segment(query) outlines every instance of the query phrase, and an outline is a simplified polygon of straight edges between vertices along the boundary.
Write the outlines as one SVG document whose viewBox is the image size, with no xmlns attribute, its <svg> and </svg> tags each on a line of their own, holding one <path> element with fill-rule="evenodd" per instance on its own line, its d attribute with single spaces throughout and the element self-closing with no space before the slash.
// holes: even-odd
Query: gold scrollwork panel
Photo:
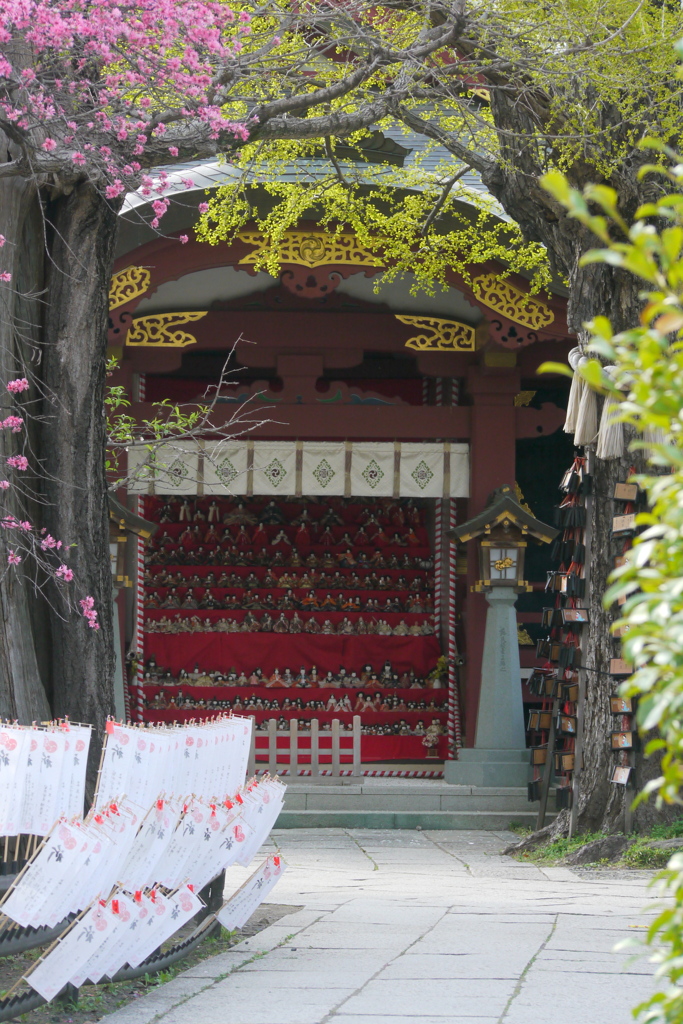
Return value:
<svg viewBox="0 0 683 1024">
<path fill-rule="evenodd" d="M 416 334 L 406 342 L 404 346 L 420 351 L 456 351 L 463 352 L 475 350 L 475 327 L 459 322 L 444 319 L 419 316 L 411 316 L 395 314 L 395 318 L 406 325 L 420 329 L 420 333 Z"/>
<path fill-rule="evenodd" d="M 473 278 L 472 287 L 476 298 L 489 308 L 517 324 L 536 330 L 549 326 L 555 319 L 553 311 L 544 302 L 527 294 L 506 281 L 501 281 L 493 273 Z"/>
<path fill-rule="evenodd" d="M 200 320 L 206 316 L 207 312 L 179 312 L 158 314 L 136 318 L 128 332 L 126 339 L 126 346 L 182 348 L 197 343 L 195 336 L 179 328 L 183 325 Z"/>
<path fill-rule="evenodd" d="M 307 233 L 300 231 L 291 231 L 285 233 L 280 244 L 280 259 L 282 263 L 296 264 L 311 268 L 332 264 L 357 266 L 380 267 L 384 266 L 382 259 L 359 245 L 355 235 L 348 233 L 333 236 L 322 232 Z M 241 232 L 238 236 L 239 240 L 256 248 L 240 260 L 240 264 L 252 264 L 256 262 L 260 254 L 269 244 L 269 237 L 261 232 Z"/>
<path fill-rule="evenodd" d="M 151 280 L 150 271 L 142 267 L 131 266 L 113 275 L 110 285 L 109 298 L 109 310 L 112 311 L 144 293 L 148 290 Z"/>
</svg>

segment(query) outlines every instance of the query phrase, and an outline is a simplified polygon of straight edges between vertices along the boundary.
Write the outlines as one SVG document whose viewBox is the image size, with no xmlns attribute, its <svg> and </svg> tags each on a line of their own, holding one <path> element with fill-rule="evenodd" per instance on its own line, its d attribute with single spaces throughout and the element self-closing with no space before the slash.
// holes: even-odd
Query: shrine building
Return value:
<svg viewBox="0 0 683 1024">
<path fill-rule="evenodd" d="M 229 436 L 207 435 L 170 442 L 150 471 L 139 449 L 129 451 L 129 482 L 117 499 L 156 528 L 127 570 L 132 585 L 117 592 L 122 651 L 129 653 L 125 693 L 132 719 L 150 722 L 208 717 L 226 709 L 253 716 L 260 731 L 274 717 L 283 731 L 294 717 L 304 733 L 314 718 L 322 731 L 339 719 L 344 730 L 360 714 L 362 764 L 418 768 L 457 757 L 459 747 L 473 746 L 478 717 L 491 712 L 480 700 L 486 600 L 472 589 L 478 578 L 477 543 L 455 547 L 446 533 L 483 510 L 492 492 L 508 483 L 539 520 L 550 521 L 561 473 L 572 453 L 571 439 L 562 432 L 567 387 L 561 377 L 537 374 L 541 362 L 566 360 L 570 342 L 563 294 L 529 296 L 529 282 L 514 273 L 501 282 L 502 265 L 477 265 L 470 283 L 450 272 L 446 291 L 412 294 L 410 278 L 377 285 L 386 267 L 351 235 L 330 236 L 314 221 L 302 222 L 285 236 L 278 278 L 253 267 L 265 238 L 246 228 L 233 244 L 209 245 L 194 239 L 199 205 L 230 171 L 215 164 L 195 164 L 182 171 L 196 187 L 172 193 L 162 238 L 148 227 L 148 201 L 134 196 L 124 208 L 111 298 L 110 351 L 120 360 L 115 380 L 129 389 L 132 416 L 151 420 L 157 403 L 212 404 L 211 422 Z M 532 701 L 524 681 L 535 666 L 549 550 L 528 548 L 525 573 L 532 589 L 517 599 L 522 695 Z"/>
</svg>

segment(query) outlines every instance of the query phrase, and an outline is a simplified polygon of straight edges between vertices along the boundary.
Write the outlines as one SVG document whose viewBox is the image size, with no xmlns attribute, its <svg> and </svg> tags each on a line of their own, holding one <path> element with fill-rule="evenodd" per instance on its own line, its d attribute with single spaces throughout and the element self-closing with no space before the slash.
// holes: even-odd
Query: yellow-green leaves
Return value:
<svg viewBox="0 0 683 1024">
<path fill-rule="evenodd" d="M 681 804 L 683 787 L 683 340 L 683 254 L 683 197 L 678 189 L 683 182 L 680 158 L 662 146 L 653 146 L 673 161 L 673 168 L 654 168 L 673 191 L 640 208 L 636 222 L 626 229 L 609 190 L 587 189 L 578 195 L 555 176 L 549 183 L 551 192 L 570 214 L 591 227 L 595 222 L 587 204 L 597 202 L 605 212 L 609 230 L 620 240 L 590 253 L 584 262 L 606 263 L 634 274 L 643 285 L 640 324 L 615 335 L 607 318 L 597 317 L 586 326 L 592 335 L 588 350 L 616 366 L 615 383 L 626 389 L 617 416 L 635 427 L 642 436 L 632 446 L 649 449 L 651 463 L 661 470 L 657 475 L 641 474 L 635 479 L 648 496 L 649 511 L 637 515 L 640 530 L 627 561 L 612 574 L 612 583 L 604 597 L 607 607 L 622 599 L 620 626 L 629 627 L 622 640 L 624 656 L 635 667 L 634 675 L 620 688 L 623 694 L 638 698 L 638 723 L 643 734 L 656 730 L 657 737 L 648 743 L 645 753 L 661 752 L 661 777 L 650 781 L 639 798 Z M 651 925 L 647 940 L 659 946 L 660 972 L 672 985 L 635 1011 L 649 1024 L 679 1024 L 683 1019 L 683 989 L 678 987 L 683 976 L 683 858 L 672 859 L 664 876 L 673 904 Z M 605 385 L 605 373 L 595 358 L 580 368 L 586 382 L 600 391 Z"/>
</svg>

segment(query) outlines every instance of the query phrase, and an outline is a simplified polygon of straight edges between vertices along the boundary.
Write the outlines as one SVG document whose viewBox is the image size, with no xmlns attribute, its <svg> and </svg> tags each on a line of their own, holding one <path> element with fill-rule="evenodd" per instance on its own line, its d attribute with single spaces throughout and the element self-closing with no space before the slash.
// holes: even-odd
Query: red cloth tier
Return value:
<svg viewBox="0 0 683 1024">
<path fill-rule="evenodd" d="M 245 577 L 252 573 L 259 579 L 264 579 L 268 566 L 250 565 L 223 566 L 211 565 L 175 565 L 170 563 L 166 565 L 150 565 L 149 570 L 153 577 L 165 570 L 172 569 L 175 575 L 179 572 L 188 578 L 196 575 L 202 578 L 211 572 L 215 575 L 225 571 L 229 574 Z M 365 578 L 374 571 L 377 576 L 388 576 L 395 580 L 402 575 L 409 584 L 416 576 L 431 585 L 433 576 L 425 570 L 411 569 L 396 569 L 380 568 L 358 570 L 359 578 Z M 300 579 L 307 571 L 305 567 L 278 566 L 273 569 L 276 578 L 286 572 L 290 575 L 296 574 Z M 356 570 L 345 568 L 323 570 L 319 568 L 316 572 L 338 572 L 346 579 Z M 298 588 L 305 591 L 312 589 L 329 590 L 333 583 L 326 581 L 313 587 Z M 366 588 L 358 588 L 358 592 L 366 592 Z M 148 586 L 155 587 L 153 578 Z M 269 587 L 268 590 L 279 589 Z"/>
<path fill-rule="evenodd" d="M 315 617 L 322 624 L 327 618 L 336 627 L 346 618 L 355 623 L 362 617 L 367 622 L 378 617 L 387 621 L 393 627 L 399 624 L 401 620 L 405 620 L 407 626 L 431 620 L 432 616 L 426 613 L 386 612 L 380 609 L 376 612 L 328 611 L 328 610 L 312 612 L 296 608 L 296 613 L 303 622 Z M 156 622 L 165 617 L 173 619 L 178 615 L 183 621 L 197 616 L 204 622 L 207 618 L 213 624 L 223 620 L 243 621 L 249 610 L 244 609 L 146 609 L 145 618 Z M 264 609 L 256 609 L 252 612 L 259 621 L 267 612 L 275 622 L 282 615 L 288 620 L 293 618 L 295 610 Z"/>
<path fill-rule="evenodd" d="M 327 701 L 331 695 L 339 699 L 347 694 L 354 703 L 359 692 L 382 692 L 383 696 L 396 696 L 405 701 L 433 700 L 437 704 L 447 705 L 447 690 L 443 688 L 418 687 L 412 688 L 400 687 L 395 689 L 378 686 L 362 685 L 355 687 L 286 687 L 250 686 L 196 686 L 186 683 L 175 683 L 166 685 L 162 682 L 144 685 L 144 695 L 150 702 L 162 689 L 166 695 L 175 695 L 179 689 L 196 699 L 233 701 L 238 697 L 244 702 L 251 696 L 257 698 L 282 701 L 285 697 L 291 700 L 299 698 L 303 701 L 320 700 Z"/>
<path fill-rule="evenodd" d="M 396 673 L 413 670 L 418 677 L 424 677 L 434 669 L 441 652 L 436 636 L 381 636 L 377 635 L 347 636 L 308 634 L 240 633 L 212 633 L 171 634 L 146 633 L 145 638 L 145 657 L 154 656 L 158 666 L 177 676 L 181 670 L 192 672 L 196 664 L 204 671 L 244 671 L 249 675 L 257 666 L 270 675 L 278 667 L 282 673 L 288 667 L 294 675 L 302 665 L 309 669 L 315 665 L 319 672 L 338 671 L 342 665 L 348 671 L 358 671 L 368 663 L 377 671 L 387 659 Z"/>
<path fill-rule="evenodd" d="M 284 596 L 287 590 L 291 589 L 295 598 L 300 601 L 313 590 L 318 601 L 322 602 L 329 592 L 335 600 L 341 592 L 346 599 L 360 597 L 362 603 L 372 600 L 383 601 L 399 598 L 402 602 L 407 595 L 403 589 L 399 590 L 374 589 L 370 590 L 345 587 L 319 587 L 305 588 L 263 587 L 249 588 L 219 587 L 215 586 L 207 588 L 199 585 L 187 586 L 160 586 L 156 587 L 147 585 L 146 589 L 148 594 L 152 591 L 156 592 L 163 600 L 174 588 L 182 601 L 190 588 L 198 600 L 208 592 L 221 601 L 234 595 L 242 600 L 248 595 L 258 596 L 261 600 L 270 593 L 275 603 Z M 155 610 L 152 606 L 149 611 Z M 418 595 L 423 593 L 419 590 Z"/>
<path fill-rule="evenodd" d="M 397 761 L 411 761 L 424 762 L 420 767 L 429 768 L 429 761 L 425 761 L 428 749 L 423 745 L 421 736 L 375 736 L 361 735 L 361 763 Z M 263 732 L 256 732 L 256 764 L 268 764 L 268 734 Z M 288 736 L 277 736 L 277 763 L 285 767 L 290 764 Z M 310 736 L 304 733 L 299 735 L 299 745 L 298 764 L 303 765 L 310 764 L 310 754 L 305 752 L 310 749 Z M 341 745 L 340 761 L 343 766 L 352 764 L 351 733 L 340 733 L 347 738 Z M 321 742 L 320 763 L 323 768 L 332 761 L 329 746 L 324 743 L 324 737 L 331 735 L 326 732 L 319 732 Z M 448 755 L 448 741 L 445 735 L 440 737 L 438 747 L 438 757 L 433 759 L 435 764 L 446 759 Z"/>
<path fill-rule="evenodd" d="M 411 735 L 407 736 L 396 735 L 384 736 L 361 735 L 361 762 L 366 763 L 392 761 L 425 761 L 426 749 L 422 742 L 423 737 Z M 298 764 L 303 765 L 310 764 L 310 737 L 310 733 L 298 733 Z M 256 763 L 268 763 L 268 733 L 256 731 L 255 735 L 256 739 Z M 288 736 L 280 735 L 277 739 L 277 763 L 286 767 L 290 762 Z M 352 763 L 351 731 L 341 732 L 342 738 L 340 760 L 343 765 Z M 326 731 L 319 732 L 321 752 L 320 760 L 323 767 L 331 761 L 329 745 L 325 743 L 325 738 L 332 735 Z M 168 719 L 145 717 L 145 721 L 188 721 L 198 716 L 190 712 L 177 711 L 174 718 Z M 446 759 L 448 747 L 447 737 L 443 735 L 439 740 L 437 761 Z M 156 716 L 167 712 L 156 712 Z M 211 717 L 210 712 L 203 717 Z"/>
<path fill-rule="evenodd" d="M 413 711 L 409 712 L 367 712 L 361 715 L 361 726 L 382 725 L 393 725 L 403 720 L 413 729 L 420 720 L 425 726 L 435 719 L 445 725 L 447 718 L 447 711 Z M 293 719 L 304 721 L 318 720 L 320 724 L 329 723 L 336 719 L 350 727 L 353 721 L 354 714 L 345 712 L 305 711 L 297 710 L 289 712 L 282 712 L 243 710 L 234 712 L 242 716 L 253 716 L 257 724 L 270 719 L 284 717 L 288 723 Z M 145 722 L 170 722 L 209 718 L 225 712 L 223 709 L 195 708 L 193 709 L 147 709 L 144 713 Z"/>
</svg>

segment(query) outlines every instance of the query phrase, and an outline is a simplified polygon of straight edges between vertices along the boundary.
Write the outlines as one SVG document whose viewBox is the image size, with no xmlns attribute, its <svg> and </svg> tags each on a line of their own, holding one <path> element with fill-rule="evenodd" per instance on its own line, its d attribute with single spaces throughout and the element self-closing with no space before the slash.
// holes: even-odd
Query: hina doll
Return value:
<svg viewBox="0 0 683 1024">
<path fill-rule="evenodd" d="M 235 542 L 237 548 L 241 551 L 245 551 L 251 547 L 251 541 L 244 524 L 240 524 Z"/>
<path fill-rule="evenodd" d="M 285 523 L 285 518 L 278 508 L 275 501 L 271 500 L 262 511 L 259 517 L 260 524 L 281 525 Z"/>
<path fill-rule="evenodd" d="M 180 607 L 184 609 L 195 609 L 199 607 L 199 603 L 195 594 L 193 587 L 189 587 L 183 600 Z"/>
<path fill-rule="evenodd" d="M 263 524 L 259 523 L 256 527 L 253 534 L 252 539 L 253 546 L 256 548 L 265 548 L 268 544 L 268 534 Z"/>
<path fill-rule="evenodd" d="M 236 508 L 223 516 L 223 523 L 226 525 L 254 525 L 257 521 L 256 516 L 247 509 L 243 502 L 238 502 Z"/>
</svg>

